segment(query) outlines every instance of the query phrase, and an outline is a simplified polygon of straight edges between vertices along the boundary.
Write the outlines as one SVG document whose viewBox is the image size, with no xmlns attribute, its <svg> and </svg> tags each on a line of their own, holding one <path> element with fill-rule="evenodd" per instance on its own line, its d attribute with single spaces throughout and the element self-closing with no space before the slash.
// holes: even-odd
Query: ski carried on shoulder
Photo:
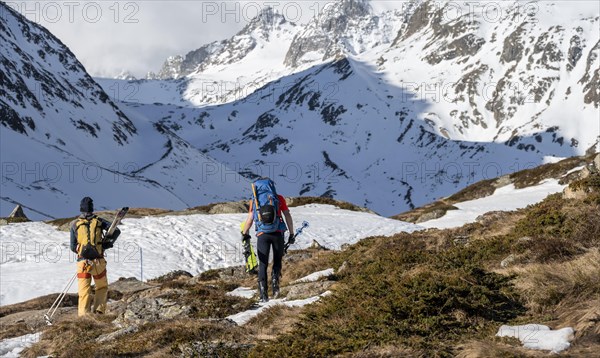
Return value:
<svg viewBox="0 0 600 358">
<path fill-rule="evenodd" d="M 52 305 L 49 309 L 44 316 L 47 325 L 52 325 L 52 320 L 54 315 L 62 303 L 68 292 L 73 284 L 76 280 L 78 274 L 74 274 L 70 279 L 65 287 L 57 297 Z M 127 213 L 130 207 L 124 207 L 119 209 L 117 213 L 105 235 L 106 236 L 111 236 Z"/>
<path fill-rule="evenodd" d="M 309 223 L 306 221 L 304 221 L 301 226 L 301 227 L 297 229 L 295 234 L 294 238 L 297 238 L 302 233 L 304 229 L 309 227 Z M 287 254 L 288 250 L 290 246 L 291 245 L 289 241 L 284 245 L 284 255 Z"/>
<path fill-rule="evenodd" d="M 116 215 L 105 235 L 106 236 L 111 236 L 114 232 L 121 221 L 125 216 L 128 213 L 129 207 L 124 207 L 120 209 L 119 210 Z"/>
</svg>

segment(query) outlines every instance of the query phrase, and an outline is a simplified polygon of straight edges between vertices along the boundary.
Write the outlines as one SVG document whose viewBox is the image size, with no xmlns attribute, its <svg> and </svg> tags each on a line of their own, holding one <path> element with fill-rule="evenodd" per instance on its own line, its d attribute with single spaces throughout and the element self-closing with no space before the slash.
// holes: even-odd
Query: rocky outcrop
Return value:
<svg viewBox="0 0 600 358">
<path fill-rule="evenodd" d="M 300 283 L 284 288 L 284 294 L 287 290 L 286 298 L 289 300 L 305 299 L 311 297 L 318 296 L 327 291 L 335 282 L 331 281 L 320 281 L 316 282 Z"/>
<path fill-rule="evenodd" d="M 135 297 L 126 302 L 127 306 L 121 314 L 119 314 L 118 321 L 129 324 L 138 324 L 176 318 L 189 315 L 192 309 L 188 306 L 180 303 L 175 300 L 161 297 Z M 174 294 L 178 295 L 181 293 L 173 290 L 161 293 L 164 295 Z"/>
<path fill-rule="evenodd" d="M 21 205 L 17 205 L 8 217 L 8 218 L 13 219 L 20 219 L 29 220 L 25 214 Z"/>
<path fill-rule="evenodd" d="M 101 137 L 120 145 L 126 144 L 137 131 L 132 122 L 111 100 L 108 95 L 89 75 L 83 66 L 66 46 L 46 29 L 28 20 L 5 4 L 0 3 L 3 24 L 0 28 L 0 98 L 0 124 L 16 132 L 45 141 L 54 135 L 57 139 L 56 144 L 61 144 L 58 140 L 61 136 L 75 135 L 80 129 L 89 133 L 89 128 L 102 133 Z M 95 113 L 93 121 L 87 118 L 87 113 Z M 53 127 L 62 129 L 59 134 L 52 131 Z M 62 145 L 68 147 L 68 143 L 63 141 Z"/>
<path fill-rule="evenodd" d="M 384 43 L 391 43 L 394 27 L 389 25 L 394 23 L 392 18 L 384 18 L 374 15 L 368 1 L 360 0 L 342 0 L 335 3 L 326 4 L 321 13 L 307 24 L 302 32 L 296 34 L 285 57 L 284 63 L 289 67 L 296 67 L 313 60 L 315 56 L 323 60 L 332 59 L 338 57 L 342 57 L 347 53 L 359 53 L 370 47 Z M 379 41 L 374 41 L 369 37 L 373 35 L 379 35 Z M 386 16 L 393 17 L 391 13 Z"/>
</svg>

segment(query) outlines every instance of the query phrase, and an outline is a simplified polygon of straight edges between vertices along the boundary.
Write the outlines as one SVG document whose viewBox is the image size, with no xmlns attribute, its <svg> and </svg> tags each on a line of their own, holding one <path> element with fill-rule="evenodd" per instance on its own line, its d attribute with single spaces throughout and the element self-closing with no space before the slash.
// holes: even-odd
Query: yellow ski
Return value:
<svg viewBox="0 0 600 358">
<path fill-rule="evenodd" d="M 258 264 L 257 260 L 256 255 L 249 239 L 243 242 L 243 251 L 245 258 L 245 272 L 255 274 L 257 273 Z M 245 221 L 240 224 L 240 231 L 243 232 L 244 228 Z"/>
</svg>

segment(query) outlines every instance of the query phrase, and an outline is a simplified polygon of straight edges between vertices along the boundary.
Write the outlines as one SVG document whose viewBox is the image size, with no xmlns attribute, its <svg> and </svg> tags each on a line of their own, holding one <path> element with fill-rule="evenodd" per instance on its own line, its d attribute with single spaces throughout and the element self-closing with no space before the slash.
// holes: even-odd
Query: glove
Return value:
<svg viewBox="0 0 600 358">
<path fill-rule="evenodd" d="M 295 236 L 292 232 L 289 236 L 288 240 L 288 244 L 291 245 L 293 245 L 295 242 Z"/>
<path fill-rule="evenodd" d="M 110 249 L 108 248 L 113 248 L 114 244 L 114 242 L 116 239 L 114 236 L 114 235 L 110 236 L 106 236 L 103 238 L 102 245 L 103 250 Z"/>
<path fill-rule="evenodd" d="M 242 234 L 242 242 L 249 240 L 248 241 L 251 239 L 251 235 L 247 234 L 243 234 L 242 232 L 241 236 Z"/>
</svg>

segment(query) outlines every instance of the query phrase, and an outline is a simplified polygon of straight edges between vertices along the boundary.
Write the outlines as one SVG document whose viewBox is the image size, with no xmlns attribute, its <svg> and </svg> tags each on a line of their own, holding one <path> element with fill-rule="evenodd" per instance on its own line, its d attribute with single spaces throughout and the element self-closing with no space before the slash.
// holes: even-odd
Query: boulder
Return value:
<svg viewBox="0 0 600 358">
<path fill-rule="evenodd" d="M 234 342 L 221 341 L 211 342 L 203 341 L 205 342 L 184 343 L 179 345 L 178 349 L 182 352 L 181 357 L 215 357 L 244 356 L 247 354 L 242 354 L 241 352 L 247 353 L 254 345 Z"/>
<path fill-rule="evenodd" d="M 494 187 L 499 188 L 509 185 L 513 183 L 513 181 L 511 178 L 510 174 L 508 174 L 495 179 L 497 180 L 493 183 Z"/>
<path fill-rule="evenodd" d="M 524 237 L 520 237 L 517 241 L 517 242 L 522 244 L 523 243 L 527 243 L 532 241 L 533 239 L 529 236 L 522 236 Z"/>
<path fill-rule="evenodd" d="M 121 277 L 116 281 L 109 284 L 109 291 L 117 291 L 123 294 L 131 294 L 142 291 L 150 289 L 156 287 L 156 285 L 152 285 L 147 283 L 142 282 L 133 277 L 125 278 Z"/>
<path fill-rule="evenodd" d="M 191 308 L 189 306 L 183 305 L 171 299 L 156 297 L 136 297 L 130 301 L 122 314 L 120 314 L 117 320 L 120 322 L 125 322 L 133 324 L 141 324 L 163 320 L 176 318 L 184 316 L 188 316 L 191 312 Z"/>
<path fill-rule="evenodd" d="M 416 221 L 416 223 L 421 223 L 440 218 L 444 216 L 446 214 L 447 210 L 441 209 L 435 209 L 420 216 Z"/>
<path fill-rule="evenodd" d="M 14 218 L 29 220 L 25 214 L 21 205 L 17 205 L 8 217 L 9 218 L 11 218 L 16 219 Z"/>
<path fill-rule="evenodd" d="M 346 261 L 344 261 L 340 267 L 335 271 L 337 275 L 343 275 L 347 273 L 350 269 L 350 264 Z"/>
<path fill-rule="evenodd" d="M 323 250 L 325 251 L 330 250 L 319 243 L 319 242 L 313 239 L 312 243 L 310 247 L 312 249 Z"/>
<path fill-rule="evenodd" d="M 311 297 L 317 296 L 327 291 L 334 283 L 334 281 L 316 281 L 318 282 L 299 283 L 285 288 L 287 292 L 286 296 L 287 300 L 292 300 L 303 299 Z"/>
<path fill-rule="evenodd" d="M 510 254 L 510 255 L 501 261 L 500 266 L 504 268 L 505 268 L 511 265 L 515 262 L 516 258 L 514 254 Z"/>
<path fill-rule="evenodd" d="M 563 198 L 566 199 L 573 199 L 582 200 L 586 198 L 587 194 L 585 190 L 575 189 L 574 189 L 569 186 L 564 189 L 563 194 Z"/>
<path fill-rule="evenodd" d="M 598 153 L 594 159 L 593 164 L 594 162 L 594 166 L 598 172 L 599 170 L 600 172 L 600 153 Z"/>
<path fill-rule="evenodd" d="M 247 213 L 248 209 L 245 202 L 241 201 L 242 202 L 235 202 L 221 203 L 217 204 L 210 208 L 209 214 L 226 214 Z"/>
<path fill-rule="evenodd" d="M 117 331 L 105 334 L 99 336 L 96 340 L 97 343 L 102 343 L 114 340 L 124 335 L 128 334 L 135 333 L 139 330 L 139 326 L 135 325 L 131 326 L 130 326 L 117 330 Z"/>
<path fill-rule="evenodd" d="M 176 270 L 168 273 L 152 280 L 153 282 L 162 283 L 170 281 L 181 280 L 185 280 L 193 277 L 194 276 L 190 273 L 186 271 L 182 270 Z"/>
<path fill-rule="evenodd" d="M 594 167 L 590 165 L 591 166 L 586 166 L 577 173 L 579 173 L 579 177 L 580 179 L 584 179 L 590 176 L 594 171 Z"/>
</svg>

